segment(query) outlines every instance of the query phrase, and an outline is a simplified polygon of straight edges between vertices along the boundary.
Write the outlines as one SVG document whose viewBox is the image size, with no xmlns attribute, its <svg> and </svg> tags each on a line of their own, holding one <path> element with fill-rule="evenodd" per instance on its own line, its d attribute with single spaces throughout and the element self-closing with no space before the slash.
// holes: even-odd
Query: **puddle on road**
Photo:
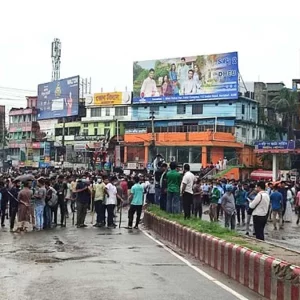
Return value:
<svg viewBox="0 0 300 300">
<path fill-rule="evenodd" d="M 98 233 L 97 235 L 107 236 L 116 235 L 122 235 L 122 233 L 108 233 L 102 232 L 104 233 Z"/>
</svg>

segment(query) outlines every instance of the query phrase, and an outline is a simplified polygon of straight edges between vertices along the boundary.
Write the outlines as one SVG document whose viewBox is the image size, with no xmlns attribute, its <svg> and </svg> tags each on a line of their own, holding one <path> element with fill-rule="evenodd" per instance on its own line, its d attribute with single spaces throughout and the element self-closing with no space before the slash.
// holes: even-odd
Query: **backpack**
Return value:
<svg viewBox="0 0 300 300">
<path fill-rule="evenodd" d="M 57 191 L 52 187 L 50 187 L 50 189 L 52 192 L 52 196 L 51 198 L 47 203 L 49 207 L 55 207 L 57 205 L 58 201 Z"/>
</svg>

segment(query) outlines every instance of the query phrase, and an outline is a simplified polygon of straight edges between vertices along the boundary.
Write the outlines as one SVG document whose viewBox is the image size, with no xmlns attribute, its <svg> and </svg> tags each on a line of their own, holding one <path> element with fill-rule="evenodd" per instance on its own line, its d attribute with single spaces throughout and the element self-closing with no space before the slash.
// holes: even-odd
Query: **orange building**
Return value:
<svg viewBox="0 0 300 300">
<path fill-rule="evenodd" d="M 256 157 L 253 151 L 253 147 L 244 144 L 236 141 L 235 136 L 231 133 L 206 131 L 208 132 L 190 132 L 154 133 L 155 145 L 156 145 L 155 150 L 157 154 L 162 154 L 169 163 L 174 156 L 174 160 L 178 161 L 178 151 L 182 151 L 183 157 L 186 156 L 184 162 L 180 157 L 179 162 L 185 163 L 200 164 L 205 167 L 211 163 L 215 164 L 221 159 L 228 156 L 229 153 L 236 158 L 240 158 L 239 163 L 252 168 L 256 163 Z M 151 160 L 150 146 L 152 142 L 152 133 L 126 133 L 124 136 L 124 163 L 136 163 L 140 166 L 137 168 L 144 168 Z M 199 160 L 194 156 L 198 156 Z"/>
<path fill-rule="evenodd" d="M 256 157 L 253 152 L 254 142 L 265 138 L 265 131 L 258 123 L 258 102 L 243 96 L 236 100 L 213 100 L 194 103 L 168 103 L 131 105 L 131 120 L 124 122 L 124 163 L 126 169 L 140 169 L 147 168 L 157 154 L 161 154 L 167 162 L 175 161 L 180 164 L 189 163 L 194 172 L 211 164 L 215 164 L 226 157 L 228 161 L 235 159 L 238 164 L 251 168 L 256 166 Z M 150 120 L 154 115 L 154 121 Z"/>
</svg>

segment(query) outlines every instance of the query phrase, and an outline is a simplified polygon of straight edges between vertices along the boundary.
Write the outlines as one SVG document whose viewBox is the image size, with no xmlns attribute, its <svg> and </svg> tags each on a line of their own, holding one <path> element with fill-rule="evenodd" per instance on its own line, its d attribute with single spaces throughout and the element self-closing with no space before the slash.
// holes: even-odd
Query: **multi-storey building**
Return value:
<svg viewBox="0 0 300 300">
<path fill-rule="evenodd" d="M 36 105 L 37 97 L 27 97 L 27 108 L 12 108 L 9 113 L 9 152 L 13 165 L 31 167 L 39 167 L 40 164 L 49 164 L 51 157 L 51 147 L 50 143 L 44 141 L 37 121 L 37 112 Z"/>
<path fill-rule="evenodd" d="M 264 140 L 266 130 L 258 125 L 258 102 L 252 99 L 240 96 L 237 100 L 215 100 L 180 103 L 164 103 L 152 105 L 146 104 L 137 104 L 132 106 L 132 119 L 124 124 L 125 129 L 124 142 L 124 162 L 130 167 L 135 166 L 140 169 L 144 168 L 152 161 L 155 154 L 160 154 L 169 162 L 173 160 L 182 163 L 191 163 L 195 170 L 212 163 L 216 163 L 225 157 L 229 160 L 237 157 L 242 165 L 253 166 L 257 163 L 252 151 L 254 140 Z M 153 124 L 149 118 L 154 117 Z M 151 147 L 154 143 L 155 147 Z"/>
<path fill-rule="evenodd" d="M 87 103 L 86 110 L 86 117 L 82 119 L 80 136 L 77 138 L 83 143 L 88 143 L 88 146 L 96 149 L 101 148 L 105 148 L 107 152 L 107 158 L 114 162 L 114 151 L 119 141 L 123 141 L 124 127 L 124 122 L 131 120 L 131 93 L 125 92 L 113 92 L 111 93 L 95 93 L 92 103 Z M 123 162 L 123 148 L 121 148 L 120 155 L 117 159 Z M 105 145 L 102 145 L 104 141 Z M 110 141 L 110 143 L 106 142 Z"/>
</svg>

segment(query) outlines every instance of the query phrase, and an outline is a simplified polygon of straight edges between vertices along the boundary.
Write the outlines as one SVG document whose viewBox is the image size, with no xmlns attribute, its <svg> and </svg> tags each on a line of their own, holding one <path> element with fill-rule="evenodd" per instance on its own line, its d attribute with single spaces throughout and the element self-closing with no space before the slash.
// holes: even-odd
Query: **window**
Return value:
<svg viewBox="0 0 300 300">
<path fill-rule="evenodd" d="M 242 114 L 245 114 L 245 105 L 242 105 Z"/>
<path fill-rule="evenodd" d="M 185 114 L 186 112 L 186 105 L 177 105 L 177 114 Z"/>
<path fill-rule="evenodd" d="M 259 134 L 259 140 L 262 140 L 262 131 L 260 129 Z"/>
<path fill-rule="evenodd" d="M 242 128 L 242 137 L 246 137 L 246 128 Z"/>
<path fill-rule="evenodd" d="M 108 135 L 108 134 L 110 130 L 110 128 L 105 128 L 104 130 L 104 134 L 105 136 Z"/>
<path fill-rule="evenodd" d="M 203 104 L 193 104 L 192 107 L 192 114 L 203 114 Z"/>
<path fill-rule="evenodd" d="M 252 138 L 255 139 L 255 129 L 252 129 Z"/>
<path fill-rule="evenodd" d="M 91 108 L 91 117 L 101 117 L 101 108 L 97 107 L 98 108 Z"/>
<path fill-rule="evenodd" d="M 105 108 L 105 116 L 110 116 L 110 108 Z"/>
<path fill-rule="evenodd" d="M 110 127 L 110 122 L 105 122 L 104 125 L 104 127 Z"/>
<path fill-rule="evenodd" d="M 83 135 L 86 136 L 88 135 L 88 129 L 83 129 Z"/>
<path fill-rule="evenodd" d="M 124 107 L 116 107 L 115 110 L 115 116 L 127 116 L 128 114 L 128 107 L 126 106 L 122 106 Z"/>
<path fill-rule="evenodd" d="M 96 121 L 94 124 L 94 127 L 98 127 L 98 123 Z"/>
<path fill-rule="evenodd" d="M 159 106 L 151 106 L 150 109 L 150 113 L 153 112 L 154 112 L 154 115 L 159 115 Z"/>
<path fill-rule="evenodd" d="M 87 128 L 88 127 L 88 123 L 84 123 L 84 127 Z"/>
<path fill-rule="evenodd" d="M 94 135 L 97 136 L 98 134 L 98 128 L 94 128 Z"/>
</svg>

